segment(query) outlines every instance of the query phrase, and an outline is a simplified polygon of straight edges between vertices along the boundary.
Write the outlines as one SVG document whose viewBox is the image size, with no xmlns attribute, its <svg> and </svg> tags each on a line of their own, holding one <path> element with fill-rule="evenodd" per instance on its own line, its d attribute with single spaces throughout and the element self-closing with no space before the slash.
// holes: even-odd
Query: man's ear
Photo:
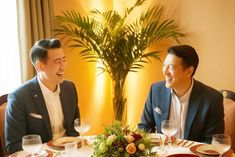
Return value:
<svg viewBox="0 0 235 157">
<path fill-rule="evenodd" d="M 36 70 L 39 71 L 43 71 L 44 69 L 44 65 L 41 61 L 37 60 L 36 63 Z"/>
<path fill-rule="evenodd" d="M 189 75 L 191 77 L 193 73 L 194 69 L 194 68 L 195 67 L 191 66 L 187 69 L 188 73 L 188 77 Z"/>
</svg>

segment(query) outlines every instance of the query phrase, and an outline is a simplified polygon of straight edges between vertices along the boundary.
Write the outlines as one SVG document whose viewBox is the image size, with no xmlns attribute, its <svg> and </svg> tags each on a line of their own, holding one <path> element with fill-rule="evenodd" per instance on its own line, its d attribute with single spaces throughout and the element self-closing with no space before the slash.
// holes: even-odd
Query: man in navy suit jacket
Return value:
<svg viewBox="0 0 235 157">
<path fill-rule="evenodd" d="M 53 139 L 65 136 L 78 136 L 78 134 L 73 127 L 74 119 L 80 117 L 78 106 L 78 99 L 75 85 L 69 81 L 64 81 L 64 72 L 66 65 L 66 59 L 59 40 L 53 39 L 49 39 L 47 40 L 43 40 L 37 41 L 31 49 L 30 56 L 31 61 L 37 72 L 37 76 L 26 82 L 8 96 L 8 103 L 6 111 L 5 128 L 6 146 L 8 151 L 11 153 L 22 150 L 22 136 L 30 134 L 36 134 L 40 135 L 43 143 Z"/>
<path fill-rule="evenodd" d="M 193 76 L 197 68 L 199 61 L 197 53 L 193 47 L 186 45 L 181 45 L 179 46 L 170 47 L 163 66 L 163 73 L 165 77 L 165 81 L 157 82 L 152 85 L 147 99 L 145 105 L 141 120 L 138 126 L 140 128 L 150 132 L 156 131 L 160 133 L 161 131 L 161 122 L 164 120 L 176 120 L 178 124 L 177 133 L 174 135 L 177 137 L 200 142 L 211 143 L 212 136 L 213 134 L 224 133 L 224 119 L 223 96 L 216 90 L 194 79 Z"/>
</svg>

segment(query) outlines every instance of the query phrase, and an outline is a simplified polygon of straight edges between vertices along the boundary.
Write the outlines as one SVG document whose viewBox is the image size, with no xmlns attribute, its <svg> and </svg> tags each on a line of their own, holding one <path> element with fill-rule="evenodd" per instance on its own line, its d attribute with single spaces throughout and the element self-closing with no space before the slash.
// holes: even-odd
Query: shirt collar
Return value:
<svg viewBox="0 0 235 157">
<path fill-rule="evenodd" d="M 188 90 L 183 96 L 178 99 L 181 101 L 183 101 L 189 99 L 191 93 L 194 83 L 194 79 L 192 78 L 191 84 L 189 89 Z M 172 88 L 171 89 L 171 94 L 175 95 L 176 96 Z"/>
<path fill-rule="evenodd" d="M 57 85 L 57 90 L 54 92 L 53 92 L 44 85 L 43 83 L 39 78 L 38 76 L 37 79 L 39 83 L 39 85 L 42 91 L 42 93 L 46 94 L 44 95 L 51 94 L 58 95 L 60 92 L 60 87 L 61 86 Z"/>
</svg>

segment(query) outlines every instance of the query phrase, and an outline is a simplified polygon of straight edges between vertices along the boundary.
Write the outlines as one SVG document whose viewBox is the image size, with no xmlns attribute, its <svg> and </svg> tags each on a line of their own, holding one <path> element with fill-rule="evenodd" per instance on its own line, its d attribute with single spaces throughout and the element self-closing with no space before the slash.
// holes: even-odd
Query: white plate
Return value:
<svg viewBox="0 0 235 157">
<path fill-rule="evenodd" d="M 160 145 L 159 140 L 164 141 L 164 144 L 167 144 L 167 139 L 166 135 L 158 133 L 151 133 L 149 134 L 150 140 L 151 142 L 156 144 L 159 145 Z M 172 136 L 171 138 L 172 142 L 172 144 L 176 141 L 176 137 Z M 159 139 L 160 138 L 162 139 Z"/>
<path fill-rule="evenodd" d="M 201 145 L 195 150 L 198 152 L 205 155 L 219 155 L 219 153 L 214 149 L 212 145 L 204 144 L 202 145 Z"/>
<path fill-rule="evenodd" d="M 151 133 L 147 136 L 149 136 L 150 140 L 152 143 L 156 144 L 156 146 L 161 146 L 159 145 L 163 142 L 161 141 L 164 141 L 166 140 L 166 136 L 162 134 L 156 133 Z"/>
<path fill-rule="evenodd" d="M 47 144 L 48 146 L 60 148 L 64 148 L 65 144 L 68 143 L 77 141 L 76 142 L 78 143 L 78 147 L 81 146 L 81 139 L 77 137 L 62 137 L 57 139 L 49 141 Z"/>
</svg>

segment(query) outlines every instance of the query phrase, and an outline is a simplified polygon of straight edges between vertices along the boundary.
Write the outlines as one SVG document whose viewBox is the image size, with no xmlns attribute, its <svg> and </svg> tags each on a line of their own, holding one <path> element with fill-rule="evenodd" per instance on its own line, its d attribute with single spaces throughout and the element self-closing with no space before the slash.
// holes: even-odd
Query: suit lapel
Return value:
<svg viewBox="0 0 235 157">
<path fill-rule="evenodd" d="M 61 88 L 60 93 L 60 97 L 62 108 L 64 119 L 64 126 L 67 131 L 68 125 L 67 127 L 68 123 L 66 122 L 69 122 L 70 114 L 64 114 L 67 113 L 71 113 L 69 110 L 66 99 L 67 99 L 66 92 L 63 88 L 63 87 L 60 83 L 60 90 Z"/>
<path fill-rule="evenodd" d="M 166 88 L 165 85 L 165 82 L 163 82 L 162 86 L 164 86 L 164 87 L 161 88 L 163 89 L 158 92 L 153 94 L 156 94 L 156 107 L 160 109 L 162 114 L 161 113 L 161 117 L 160 115 L 158 120 L 158 118 L 156 119 L 155 120 L 157 124 L 157 131 L 160 132 L 161 132 L 161 121 L 168 119 L 170 110 L 170 106 L 171 96 L 170 89 Z"/>
<path fill-rule="evenodd" d="M 201 97 L 199 93 L 200 93 L 200 89 L 197 81 L 194 80 L 194 84 L 190 97 L 188 106 L 188 110 L 185 124 L 185 129 L 184 138 L 186 138 L 187 139 L 189 135 L 189 132 L 191 128 L 192 123 L 194 119 L 201 101 Z"/>
<path fill-rule="evenodd" d="M 32 95 L 34 99 L 36 106 L 40 113 L 43 118 L 44 122 L 45 125 L 47 130 L 50 137 L 51 138 L 52 138 L 52 134 L 50 121 L 49 116 L 45 102 L 44 98 L 39 85 L 36 77 L 35 76 L 31 83 Z"/>
<path fill-rule="evenodd" d="M 162 114 L 163 112 L 162 119 L 163 120 L 165 120 L 169 118 L 170 107 L 171 97 L 171 92 L 169 88 L 165 88 L 167 89 L 165 91 L 160 94 L 162 94 L 161 97 L 162 98 L 160 104 L 161 102 L 162 108 L 161 106 L 162 110 Z"/>
</svg>

